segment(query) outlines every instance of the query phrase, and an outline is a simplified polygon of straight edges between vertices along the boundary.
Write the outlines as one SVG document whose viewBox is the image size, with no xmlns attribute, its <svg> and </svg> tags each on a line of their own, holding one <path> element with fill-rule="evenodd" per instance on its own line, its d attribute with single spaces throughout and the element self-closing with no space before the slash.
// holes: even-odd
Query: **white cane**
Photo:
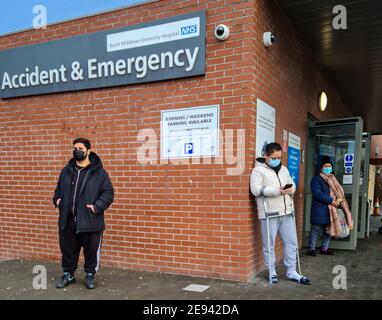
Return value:
<svg viewBox="0 0 382 320">
<path fill-rule="evenodd" d="M 271 260 L 270 240 L 270 226 L 269 219 L 273 217 L 279 216 L 279 213 L 277 212 L 268 212 L 266 204 L 266 202 L 264 199 L 264 197 L 261 197 L 263 204 L 266 218 L 267 238 L 268 259 L 268 268 L 269 284 L 271 285 L 273 284 L 272 279 Z"/>
<path fill-rule="evenodd" d="M 270 230 L 269 221 L 269 217 L 267 213 L 268 212 L 265 212 L 266 216 L 267 235 L 267 239 L 268 257 L 268 270 L 269 284 L 271 285 L 273 284 L 272 280 L 271 269 L 271 260 L 270 243 Z"/>
<path fill-rule="evenodd" d="M 293 209 L 292 215 L 293 221 L 295 228 L 296 244 L 297 262 L 298 266 L 299 274 L 302 275 L 300 262 L 299 251 L 298 241 L 297 232 L 297 226 L 295 216 L 295 210 L 294 203 L 292 195 L 290 195 L 290 196 L 292 203 L 292 211 Z"/>
</svg>

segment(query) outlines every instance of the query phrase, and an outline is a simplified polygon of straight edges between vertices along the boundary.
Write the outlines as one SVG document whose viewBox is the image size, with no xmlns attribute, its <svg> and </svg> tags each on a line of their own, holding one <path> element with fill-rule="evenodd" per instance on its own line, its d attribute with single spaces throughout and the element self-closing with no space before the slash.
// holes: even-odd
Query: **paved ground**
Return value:
<svg viewBox="0 0 382 320">
<path fill-rule="evenodd" d="M 154 300 L 158 299 L 187 300 L 221 300 L 286 299 L 310 300 L 325 299 L 382 299 L 382 235 L 372 234 L 370 239 L 359 241 L 358 249 L 354 252 L 342 251 L 337 251 L 335 257 L 323 256 L 311 257 L 306 255 L 304 249 L 301 254 L 301 264 L 304 274 L 310 277 L 314 285 L 308 286 L 300 285 L 287 280 L 284 276 L 280 276 L 280 282 L 270 287 L 267 282 L 265 273 L 261 274 L 250 283 L 244 283 L 202 278 L 105 268 L 98 273 L 98 288 L 94 290 L 86 289 L 83 282 L 83 272 L 76 272 L 77 282 L 69 287 L 60 290 L 55 288 L 55 283 L 61 272 L 59 263 L 48 263 L 39 261 L 9 260 L 0 261 L 0 299 L 12 300 L 17 299 L 68 299 L 72 300 L 91 299 L 105 299 Z M 46 265 L 48 276 L 47 290 L 35 290 L 32 285 L 33 277 L 32 270 L 34 266 L 40 264 Z M 337 265 L 342 265 L 346 267 L 347 273 L 347 290 L 335 290 L 332 285 L 334 276 L 333 269 Z M 182 289 L 191 284 L 197 284 L 211 286 L 204 293 L 187 292 Z M 279 275 L 283 274 L 284 268 L 282 264 L 278 265 Z"/>
</svg>

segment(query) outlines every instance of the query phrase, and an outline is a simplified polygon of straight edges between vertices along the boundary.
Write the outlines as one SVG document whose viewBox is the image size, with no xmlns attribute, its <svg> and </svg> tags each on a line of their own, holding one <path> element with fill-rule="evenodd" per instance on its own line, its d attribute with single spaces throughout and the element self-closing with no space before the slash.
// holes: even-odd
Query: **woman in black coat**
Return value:
<svg viewBox="0 0 382 320">
<path fill-rule="evenodd" d="M 322 234 L 322 241 L 320 249 L 320 254 L 333 255 L 333 252 L 328 249 L 331 237 L 326 231 L 326 227 L 330 224 L 329 206 L 332 205 L 337 207 L 337 203 L 330 195 L 330 187 L 319 174 L 322 173 L 327 175 L 332 173 L 333 169 L 332 163 L 329 156 L 324 156 L 321 161 L 318 173 L 312 178 L 311 187 L 313 198 L 311 209 L 311 229 L 309 243 L 308 254 L 315 257 L 318 253 L 316 250 L 316 241 Z"/>
</svg>

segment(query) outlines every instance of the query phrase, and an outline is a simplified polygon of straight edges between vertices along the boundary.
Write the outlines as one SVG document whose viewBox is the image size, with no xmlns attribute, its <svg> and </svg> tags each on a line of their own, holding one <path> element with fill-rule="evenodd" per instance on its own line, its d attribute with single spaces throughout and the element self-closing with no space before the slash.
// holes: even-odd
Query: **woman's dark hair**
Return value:
<svg viewBox="0 0 382 320">
<path fill-rule="evenodd" d="M 75 138 L 77 139 L 73 140 L 73 146 L 78 143 L 80 143 L 84 144 L 84 145 L 87 149 L 91 149 L 91 144 L 89 140 L 84 138 Z"/>
<path fill-rule="evenodd" d="M 268 156 L 273 153 L 278 151 L 282 151 L 282 148 L 280 144 L 275 142 L 271 143 L 266 146 L 266 153 Z"/>
</svg>

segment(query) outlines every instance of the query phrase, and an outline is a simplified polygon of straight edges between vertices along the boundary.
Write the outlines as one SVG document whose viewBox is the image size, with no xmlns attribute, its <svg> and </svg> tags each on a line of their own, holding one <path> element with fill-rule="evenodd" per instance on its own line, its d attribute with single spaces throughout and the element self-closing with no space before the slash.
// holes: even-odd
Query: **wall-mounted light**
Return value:
<svg viewBox="0 0 382 320">
<path fill-rule="evenodd" d="M 322 112 L 323 111 L 326 109 L 328 101 L 326 93 L 323 90 L 320 94 L 319 99 L 319 108 Z"/>
</svg>

